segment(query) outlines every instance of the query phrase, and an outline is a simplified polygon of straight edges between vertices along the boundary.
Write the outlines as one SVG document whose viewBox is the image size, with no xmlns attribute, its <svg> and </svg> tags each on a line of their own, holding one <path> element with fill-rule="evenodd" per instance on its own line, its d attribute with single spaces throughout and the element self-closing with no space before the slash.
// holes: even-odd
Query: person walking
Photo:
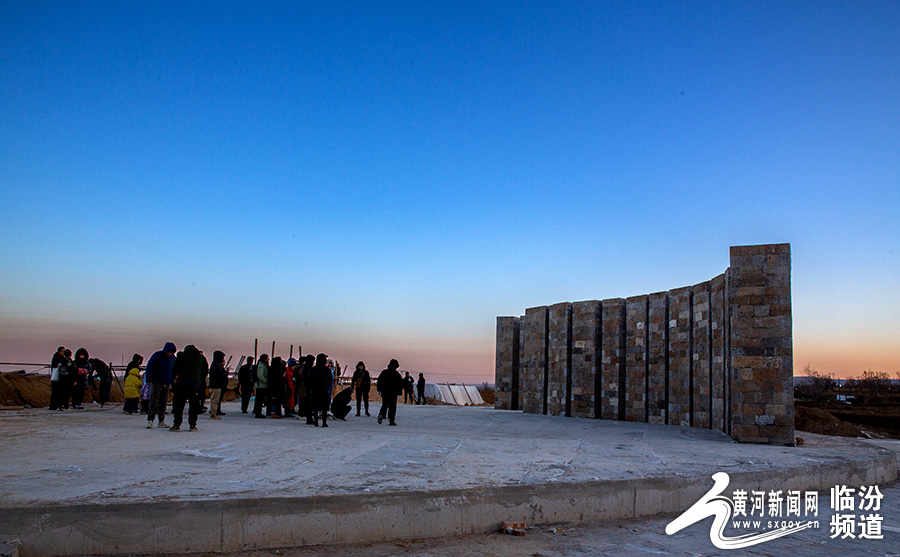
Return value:
<svg viewBox="0 0 900 557">
<path fill-rule="evenodd" d="M 426 382 L 422 373 L 419 373 L 417 384 L 417 404 L 423 405 L 427 404 L 425 394 L 425 390 Z"/>
<path fill-rule="evenodd" d="M 60 367 L 68 364 L 64 354 L 66 348 L 61 345 L 53 355 L 51 361 L 51 392 L 48 410 L 58 410 L 62 409 L 62 403 L 61 398 L 62 388 L 60 384 Z"/>
<path fill-rule="evenodd" d="M 269 355 L 265 354 L 261 354 L 255 368 L 255 372 L 253 375 L 255 387 L 255 397 L 253 413 L 255 418 L 262 419 L 266 417 L 263 413 L 264 408 L 267 406 L 268 372 Z"/>
<path fill-rule="evenodd" d="M 168 341 L 161 350 L 154 353 L 150 358 L 145 370 L 145 381 L 150 387 L 150 392 L 147 429 L 152 429 L 154 418 L 158 418 L 158 427 L 163 428 L 167 427 L 165 423 L 166 408 L 170 387 L 172 383 L 172 370 L 175 360 L 176 347 L 174 343 Z"/>
<path fill-rule="evenodd" d="M 203 391 L 209 372 L 209 364 L 203 353 L 193 345 L 188 345 L 176 358 L 172 369 L 173 378 L 172 382 L 174 394 L 172 407 L 173 419 L 173 424 L 169 431 L 178 432 L 183 421 L 183 415 L 185 403 L 189 404 L 188 423 L 191 431 L 197 431 L 197 421 L 203 399 Z"/>
<path fill-rule="evenodd" d="M 209 413 L 210 419 L 220 420 L 219 412 L 224 391 L 227 387 L 228 383 L 228 378 L 227 371 L 224 366 L 225 358 L 225 353 L 217 349 L 213 355 L 213 362 L 209 369 L 209 386 L 210 394 L 209 398 L 210 402 L 209 409 Z"/>
<path fill-rule="evenodd" d="M 328 427 L 327 422 L 327 417 L 331 401 L 331 395 L 334 383 L 334 377 L 327 364 L 327 355 L 323 354 L 319 354 L 316 358 L 316 362 L 310 373 L 309 379 L 306 384 L 308 390 L 307 394 L 309 398 L 310 407 L 310 411 L 312 415 L 312 425 L 318 427 L 318 416 L 321 415 L 322 421 L 322 427 Z"/>
<path fill-rule="evenodd" d="M 396 426 L 396 417 L 397 397 L 403 392 L 403 379 L 398 371 L 399 365 L 397 359 L 391 359 L 386 369 L 381 372 L 376 382 L 376 387 L 382 398 L 382 404 L 377 421 L 380 425 L 386 416 L 389 420 L 389 425 Z"/>
<path fill-rule="evenodd" d="M 254 358 L 248 357 L 245 364 L 240 367 L 238 371 L 238 378 L 239 392 L 241 399 L 241 409 L 242 413 L 248 413 L 249 402 L 253 394 L 253 379 L 252 374 Z"/>
<path fill-rule="evenodd" d="M 140 375 L 140 365 L 144 358 L 138 354 L 134 354 L 132 359 L 126 368 L 124 384 L 124 391 L 125 403 L 122 411 L 130 415 L 138 413 L 139 409 L 140 392 L 142 387 L 142 381 Z"/>
<path fill-rule="evenodd" d="M 362 403 L 364 403 L 365 415 L 370 417 L 369 408 L 369 394 L 371 386 L 371 379 L 370 374 L 366 368 L 364 362 L 360 361 L 357 365 L 352 378 L 352 382 L 356 395 L 357 411 L 355 416 L 360 416 Z"/>
<path fill-rule="evenodd" d="M 82 402 L 83 402 L 89 378 L 93 370 L 90 360 L 88 352 L 85 348 L 79 348 L 75 354 L 75 359 L 73 363 L 74 375 L 72 383 L 72 409 L 83 409 Z"/>
</svg>

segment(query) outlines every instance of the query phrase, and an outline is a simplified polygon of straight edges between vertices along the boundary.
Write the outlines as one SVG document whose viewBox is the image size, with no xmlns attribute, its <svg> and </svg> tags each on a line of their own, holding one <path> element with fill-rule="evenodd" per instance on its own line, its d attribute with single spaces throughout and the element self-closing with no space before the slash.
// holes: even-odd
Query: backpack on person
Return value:
<svg viewBox="0 0 900 557">
<path fill-rule="evenodd" d="M 252 382 L 255 383 L 259 383 L 258 368 L 258 364 L 253 364 L 252 368 L 251 369 L 251 374 Z"/>
</svg>

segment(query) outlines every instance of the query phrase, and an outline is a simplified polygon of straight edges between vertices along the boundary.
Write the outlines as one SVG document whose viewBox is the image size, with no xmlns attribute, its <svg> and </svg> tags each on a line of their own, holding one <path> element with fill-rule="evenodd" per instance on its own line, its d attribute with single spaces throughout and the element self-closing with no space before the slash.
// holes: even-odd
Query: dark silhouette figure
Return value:
<svg viewBox="0 0 900 557">
<path fill-rule="evenodd" d="M 402 394 L 404 386 L 404 381 L 397 369 L 399 368 L 399 364 L 396 359 L 392 359 L 388 365 L 387 369 L 382 371 L 377 380 L 376 387 L 382 398 L 382 405 L 378 417 L 378 423 L 381 424 L 384 418 L 388 417 L 390 426 L 396 426 L 396 415 L 397 397 Z"/>
</svg>

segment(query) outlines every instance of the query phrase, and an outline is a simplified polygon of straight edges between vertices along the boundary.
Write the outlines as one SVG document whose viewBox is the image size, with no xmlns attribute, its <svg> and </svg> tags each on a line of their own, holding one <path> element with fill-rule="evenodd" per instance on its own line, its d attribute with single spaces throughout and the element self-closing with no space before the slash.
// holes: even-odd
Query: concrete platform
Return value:
<svg viewBox="0 0 900 557">
<path fill-rule="evenodd" d="M 144 416 L 127 416 L 118 408 L 61 412 L 33 409 L 0 412 L 0 540 L 21 539 L 21 555 L 207 552 L 435 537 L 491 531 L 503 521 L 544 524 L 622 519 L 685 511 L 710 489 L 713 472 L 729 472 L 733 485 L 746 489 L 816 489 L 826 496 L 831 486 L 884 484 L 897 477 L 896 453 L 866 442 L 800 433 L 806 445 L 794 448 L 736 444 L 720 433 L 691 428 L 531 415 L 488 408 L 400 405 L 397 428 L 377 424 L 374 416 L 330 422 L 330 428 L 314 428 L 294 419 L 260 420 L 240 413 L 237 403 L 227 403 L 223 421 L 200 416 L 199 432 L 147 430 Z"/>
</svg>

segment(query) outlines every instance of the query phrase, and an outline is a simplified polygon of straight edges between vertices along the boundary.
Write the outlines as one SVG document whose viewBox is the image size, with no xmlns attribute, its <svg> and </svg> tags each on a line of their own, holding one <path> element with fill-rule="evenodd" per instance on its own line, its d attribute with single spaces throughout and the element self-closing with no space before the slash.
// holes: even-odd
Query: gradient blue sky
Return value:
<svg viewBox="0 0 900 557">
<path fill-rule="evenodd" d="M 254 337 L 267 353 L 275 339 L 283 356 L 289 344 L 381 370 L 391 357 L 434 380 L 492 381 L 495 316 L 523 314 L 528 306 L 649 293 L 701 282 L 725 270 L 730 245 L 789 242 L 792 246 L 795 372 L 807 365 L 842 377 L 870 369 L 900 373 L 900 2 L 407 2 L 239 3 L 203 2 L 4 2 L 0 3 L 0 191 L 5 202 L 0 230 L 0 361 L 46 361 L 59 343 L 117 363 L 138 351 L 146 357 L 168 340 L 236 355 L 252 353 Z"/>
</svg>

